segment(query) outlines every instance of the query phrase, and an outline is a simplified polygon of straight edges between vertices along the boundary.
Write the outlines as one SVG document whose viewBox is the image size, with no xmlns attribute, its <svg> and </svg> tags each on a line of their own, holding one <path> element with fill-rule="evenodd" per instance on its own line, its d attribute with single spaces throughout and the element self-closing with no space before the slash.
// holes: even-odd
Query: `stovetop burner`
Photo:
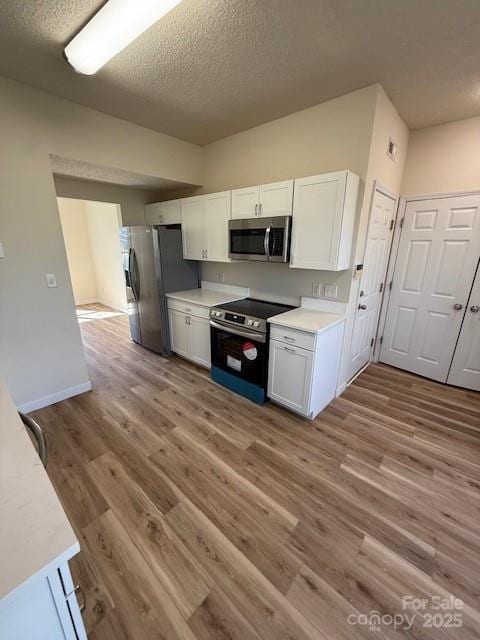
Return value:
<svg viewBox="0 0 480 640">
<path fill-rule="evenodd" d="M 264 319 L 286 312 L 294 308 L 293 306 L 263 301 L 251 298 L 246 298 L 244 299 L 220 305 L 218 307 L 228 312 L 239 313 L 248 316 Z"/>
</svg>

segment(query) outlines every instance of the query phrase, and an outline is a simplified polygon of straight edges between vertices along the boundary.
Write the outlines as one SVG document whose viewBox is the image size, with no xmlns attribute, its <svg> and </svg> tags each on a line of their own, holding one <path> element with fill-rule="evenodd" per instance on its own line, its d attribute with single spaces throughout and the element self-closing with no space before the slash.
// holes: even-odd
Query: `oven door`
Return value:
<svg viewBox="0 0 480 640">
<path fill-rule="evenodd" d="M 281 216 L 273 218 L 260 218 L 229 220 L 229 255 L 230 259 L 243 260 L 285 262 L 289 261 L 291 216 Z"/>
<path fill-rule="evenodd" d="M 266 390 L 267 378 L 268 356 L 268 345 L 265 334 L 249 331 L 240 327 L 234 327 L 215 320 L 210 320 L 211 334 L 211 354 L 212 368 L 216 367 L 236 377 Z"/>
</svg>

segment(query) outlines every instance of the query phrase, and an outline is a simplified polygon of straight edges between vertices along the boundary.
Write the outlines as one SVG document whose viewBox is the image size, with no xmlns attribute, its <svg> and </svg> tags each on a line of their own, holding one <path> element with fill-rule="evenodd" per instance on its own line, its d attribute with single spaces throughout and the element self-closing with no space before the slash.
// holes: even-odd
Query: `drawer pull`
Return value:
<svg viewBox="0 0 480 640">
<path fill-rule="evenodd" d="M 191 312 L 191 308 L 187 307 L 185 307 L 185 311 L 187 312 Z"/>
<path fill-rule="evenodd" d="M 297 352 L 293 349 L 285 346 L 284 349 L 286 351 L 291 353 L 295 353 Z"/>
<path fill-rule="evenodd" d="M 74 589 L 74 591 L 77 596 L 80 595 L 81 601 L 79 604 L 79 609 L 82 614 L 86 608 L 86 597 L 84 592 L 80 585 L 76 585 Z"/>
<path fill-rule="evenodd" d="M 292 342 L 295 342 L 295 338 L 288 336 L 284 335 L 286 336 L 283 336 L 285 340 Z"/>
</svg>

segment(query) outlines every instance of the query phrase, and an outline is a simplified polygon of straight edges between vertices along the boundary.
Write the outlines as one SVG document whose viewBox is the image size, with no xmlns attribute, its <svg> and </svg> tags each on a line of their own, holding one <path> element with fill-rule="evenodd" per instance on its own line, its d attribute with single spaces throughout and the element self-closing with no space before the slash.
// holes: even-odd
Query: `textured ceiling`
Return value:
<svg viewBox="0 0 480 640">
<path fill-rule="evenodd" d="M 192 142 L 203 144 L 374 83 L 381 82 L 409 127 L 416 128 L 480 114 L 480 0 L 185 0 L 91 78 L 78 75 L 62 60 L 62 48 L 102 3 L 98 0 L 2 0 L 0 7 L 0 73 L 77 102 Z"/>
<path fill-rule="evenodd" d="M 125 170 L 98 165 L 91 163 L 62 157 L 51 153 L 50 157 L 53 174 L 61 176 L 65 176 L 130 187 L 149 190 L 170 190 L 185 187 L 185 183 L 139 174 Z"/>
</svg>

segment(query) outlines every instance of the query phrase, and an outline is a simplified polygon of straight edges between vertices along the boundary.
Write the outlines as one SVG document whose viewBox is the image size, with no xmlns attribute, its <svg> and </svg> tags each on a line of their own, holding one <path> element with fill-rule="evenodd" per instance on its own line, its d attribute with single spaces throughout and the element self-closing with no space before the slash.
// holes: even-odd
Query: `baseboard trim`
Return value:
<svg viewBox="0 0 480 640">
<path fill-rule="evenodd" d="M 75 300 L 75 306 L 81 306 L 89 304 L 94 304 L 99 302 L 97 298 L 86 298 L 88 299 Z"/>
<path fill-rule="evenodd" d="M 92 385 L 90 381 L 84 383 L 63 389 L 60 391 L 23 404 L 17 407 L 23 413 L 28 413 L 42 408 L 66 399 L 86 392 L 92 390 Z"/>
</svg>

